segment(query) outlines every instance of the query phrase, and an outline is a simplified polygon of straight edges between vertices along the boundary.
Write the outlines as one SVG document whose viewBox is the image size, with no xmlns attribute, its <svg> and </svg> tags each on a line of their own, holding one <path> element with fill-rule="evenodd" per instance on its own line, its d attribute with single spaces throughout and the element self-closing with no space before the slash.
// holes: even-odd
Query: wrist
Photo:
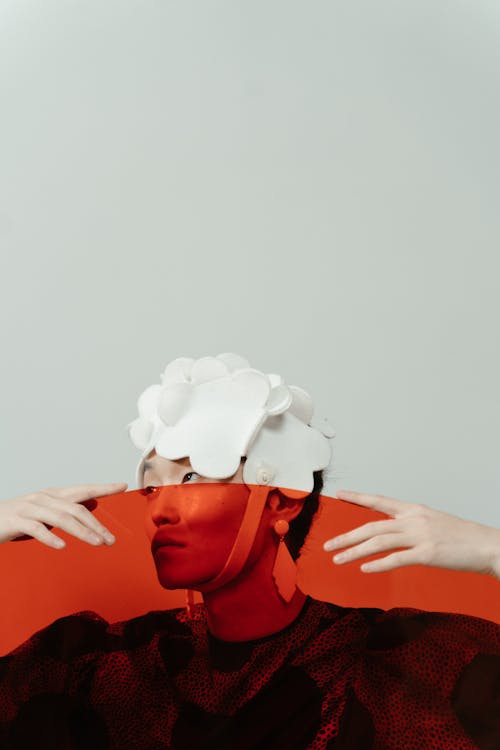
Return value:
<svg viewBox="0 0 500 750">
<path fill-rule="evenodd" d="M 500 580 L 500 557 L 498 556 L 497 555 L 496 561 L 492 567 L 492 575 L 499 580 Z"/>
<path fill-rule="evenodd" d="M 500 530 L 495 530 L 495 534 L 494 536 L 490 554 L 490 562 L 491 574 L 496 578 L 500 580 Z"/>
</svg>

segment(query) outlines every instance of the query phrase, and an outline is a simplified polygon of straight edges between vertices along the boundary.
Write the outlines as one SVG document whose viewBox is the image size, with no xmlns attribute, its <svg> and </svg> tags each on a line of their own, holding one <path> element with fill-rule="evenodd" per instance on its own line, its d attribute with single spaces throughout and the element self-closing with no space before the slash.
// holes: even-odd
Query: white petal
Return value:
<svg viewBox="0 0 500 750">
<path fill-rule="evenodd" d="M 192 358 L 181 357 L 174 360 L 167 365 L 161 377 L 162 385 L 181 382 L 188 380 L 190 376 L 192 367 L 195 360 Z"/>
<path fill-rule="evenodd" d="M 307 425 L 309 424 L 313 414 L 313 403 L 309 394 L 303 389 L 297 386 L 290 385 L 289 387 L 293 397 L 292 403 L 290 407 L 290 412 Z"/>
<path fill-rule="evenodd" d="M 249 362 L 244 358 L 236 354 L 232 353 L 225 353 L 217 355 L 217 359 L 220 359 L 227 367 L 230 372 L 240 369 L 246 369 L 250 368 Z"/>
<path fill-rule="evenodd" d="M 237 471 L 241 461 L 241 457 L 236 450 L 228 450 L 227 437 L 219 433 L 214 435 L 209 448 L 204 444 L 194 444 L 190 454 L 190 461 L 193 469 L 203 476 L 219 479 L 226 479 L 232 476 Z"/>
<path fill-rule="evenodd" d="M 267 413 L 271 415 L 277 415 L 286 411 L 292 402 L 292 394 L 286 385 L 278 385 L 271 390 L 265 406 Z"/>
<path fill-rule="evenodd" d="M 165 428 L 160 437 L 155 444 L 156 453 L 160 456 L 167 458 L 171 460 L 175 460 L 189 456 L 190 449 L 189 442 L 189 434 L 183 433 L 176 427 Z"/>
<path fill-rule="evenodd" d="M 153 428 L 152 423 L 139 417 L 128 425 L 128 429 L 130 438 L 135 446 L 142 451 L 146 446 L 151 436 Z"/>
<path fill-rule="evenodd" d="M 170 385 L 164 386 L 159 394 L 157 411 L 159 416 L 165 424 L 170 425 L 176 424 L 182 414 L 187 408 L 192 389 L 191 383 L 182 382 Z"/>
<path fill-rule="evenodd" d="M 233 374 L 233 381 L 243 398 L 245 393 L 250 404 L 254 402 L 262 406 L 266 403 L 271 389 L 269 381 L 266 375 L 259 371 L 254 369 L 246 369 Z"/>
<path fill-rule="evenodd" d="M 272 388 L 276 387 L 276 386 L 284 384 L 284 380 L 283 377 L 277 374 L 273 373 L 268 373 L 268 377 Z"/>
<path fill-rule="evenodd" d="M 255 433 L 265 420 L 267 415 L 263 407 L 269 393 L 269 381 L 262 373 L 246 370 L 214 380 L 193 385 L 187 407 L 173 427 L 166 427 L 155 447 L 159 454 L 172 459 L 189 456 L 194 469 L 203 475 L 212 478 L 225 478 L 234 474 Z"/>
<path fill-rule="evenodd" d="M 316 418 L 311 421 L 311 425 L 317 429 L 325 436 L 329 438 L 334 438 L 336 434 L 335 430 L 326 418 Z"/>
<path fill-rule="evenodd" d="M 192 382 L 196 384 L 213 380 L 226 376 L 229 371 L 225 363 L 221 360 L 214 357 L 202 357 L 194 362 L 191 373 Z"/>
<path fill-rule="evenodd" d="M 145 389 L 140 395 L 137 403 L 139 415 L 147 419 L 150 419 L 156 411 L 159 393 L 161 388 L 159 384 L 154 384 Z"/>
</svg>

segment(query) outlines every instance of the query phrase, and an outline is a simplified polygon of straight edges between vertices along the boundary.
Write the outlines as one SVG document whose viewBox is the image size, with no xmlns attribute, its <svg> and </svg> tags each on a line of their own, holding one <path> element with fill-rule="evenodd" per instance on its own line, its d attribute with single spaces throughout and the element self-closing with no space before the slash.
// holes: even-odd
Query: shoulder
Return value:
<svg viewBox="0 0 500 750">
<path fill-rule="evenodd" d="M 416 608 L 396 607 L 388 610 L 382 610 L 374 608 L 359 608 L 367 625 L 367 644 L 369 648 L 383 650 L 400 646 L 413 641 L 425 640 L 432 641 L 436 644 L 452 639 L 455 649 L 462 647 L 485 649 L 500 653 L 500 624 L 475 616 L 458 613 L 422 610 Z"/>
<path fill-rule="evenodd" d="M 109 653 L 115 651 L 134 649 L 147 644 L 157 635 L 181 632 L 191 632 L 182 623 L 182 609 L 152 611 L 124 620 L 110 622 L 97 612 L 92 610 L 83 610 L 60 617 L 36 632 L 26 641 L 5 656 L 15 657 L 21 654 L 27 655 L 31 653 L 51 657 L 60 661 L 68 661 L 94 653 Z"/>
<path fill-rule="evenodd" d="M 473 650 L 500 654 L 500 624 L 475 616 L 450 612 L 432 611 L 406 607 L 397 607 L 386 610 L 374 607 L 347 607 L 324 601 L 312 599 L 312 604 L 317 613 L 320 631 L 331 627 L 333 631 L 344 632 L 346 638 L 356 638 L 359 645 L 369 649 L 385 651 L 424 641 L 437 645 L 446 640 L 453 642 L 455 648 L 464 647 Z"/>
<path fill-rule="evenodd" d="M 66 661 L 87 651 L 91 646 L 96 644 L 109 623 L 95 611 L 87 610 L 59 617 L 47 625 L 32 634 L 26 641 L 15 648 L 3 658 L 14 658 L 22 655 L 29 656 L 31 653 L 55 658 L 59 660 Z"/>
</svg>

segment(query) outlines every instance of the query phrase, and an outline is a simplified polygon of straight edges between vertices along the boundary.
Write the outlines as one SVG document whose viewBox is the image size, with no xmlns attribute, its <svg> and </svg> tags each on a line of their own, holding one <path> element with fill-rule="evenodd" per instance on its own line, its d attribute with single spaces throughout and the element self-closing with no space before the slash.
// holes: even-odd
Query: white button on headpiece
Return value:
<svg viewBox="0 0 500 750">
<path fill-rule="evenodd" d="M 273 479 L 276 473 L 273 467 L 268 464 L 261 463 L 259 467 L 256 472 L 256 479 L 259 484 L 269 484 Z"/>
</svg>

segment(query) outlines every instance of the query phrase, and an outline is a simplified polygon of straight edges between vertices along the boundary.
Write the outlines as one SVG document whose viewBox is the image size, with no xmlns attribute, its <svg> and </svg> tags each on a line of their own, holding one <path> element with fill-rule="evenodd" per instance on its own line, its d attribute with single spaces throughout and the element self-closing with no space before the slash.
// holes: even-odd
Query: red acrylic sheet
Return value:
<svg viewBox="0 0 500 750">
<path fill-rule="evenodd" d="M 170 591 L 160 587 L 144 522 L 147 499 L 139 488 L 99 498 L 84 503 L 116 537 L 115 545 L 94 547 L 55 527 L 54 532 L 66 541 L 66 547 L 59 551 L 26 536 L 0 546 L 1 594 L 0 654 L 4 654 L 59 617 L 85 610 L 94 610 L 110 621 L 124 620 L 147 612 L 185 606 L 185 590 Z M 359 570 L 361 563 L 390 553 L 383 553 L 342 565 L 332 563 L 333 554 L 322 549 L 324 540 L 370 521 L 385 518 L 384 514 L 333 498 L 322 495 L 319 511 L 298 564 L 300 588 L 315 598 L 346 606 L 390 608 L 398 606 L 475 615 L 500 623 L 500 581 L 485 575 L 418 566 L 412 566 L 382 573 L 364 573 Z M 203 484 L 203 491 L 215 491 L 214 484 Z M 199 485 L 181 485 L 187 489 Z"/>
</svg>

